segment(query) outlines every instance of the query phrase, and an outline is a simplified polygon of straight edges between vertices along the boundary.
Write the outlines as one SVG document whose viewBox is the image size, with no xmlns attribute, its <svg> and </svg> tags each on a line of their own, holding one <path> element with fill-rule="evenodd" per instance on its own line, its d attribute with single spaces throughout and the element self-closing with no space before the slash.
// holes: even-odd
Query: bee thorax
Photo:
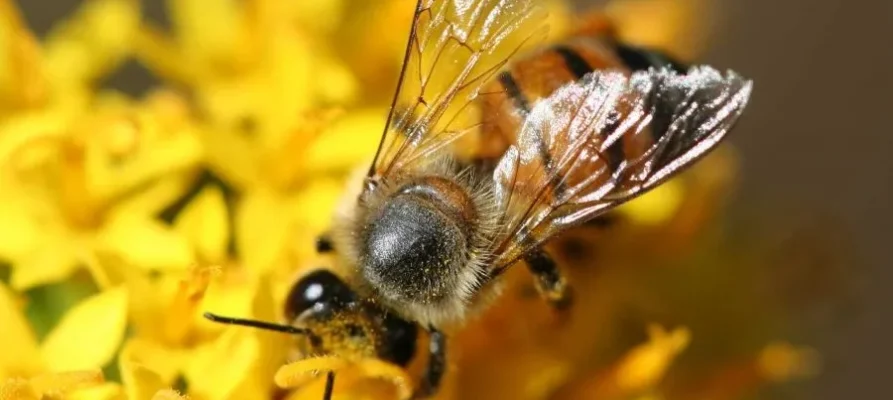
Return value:
<svg viewBox="0 0 893 400">
<path fill-rule="evenodd" d="M 474 224 L 468 219 L 475 214 L 474 205 L 460 189 L 438 179 L 411 183 L 397 190 L 374 211 L 368 214 L 360 236 L 360 270 L 365 279 L 386 302 L 405 305 L 408 309 L 421 310 L 429 307 L 433 308 L 462 301 L 461 296 L 468 291 L 468 287 L 474 280 L 474 272 L 469 264 L 470 255 L 469 248 Z"/>
<path fill-rule="evenodd" d="M 426 304 L 436 303 L 450 294 L 457 282 L 459 269 L 464 262 L 466 247 L 464 235 L 449 215 L 445 214 L 432 205 L 410 195 L 402 195 L 385 204 L 382 210 L 368 226 L 363 243 L 365 257 L 362 261 L 362 271 L 366 279 L 376 287 L 382 295 L 393 300 L 408 301 Z"/>
</svg>

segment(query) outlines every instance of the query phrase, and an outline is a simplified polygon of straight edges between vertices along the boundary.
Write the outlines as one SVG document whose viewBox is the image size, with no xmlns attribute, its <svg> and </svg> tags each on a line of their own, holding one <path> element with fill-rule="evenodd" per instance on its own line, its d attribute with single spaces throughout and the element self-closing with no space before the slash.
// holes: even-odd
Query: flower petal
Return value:
<svg viewBox="0 0 893 400">
<path fill-rule="evenodd" d="M 237 246 L 243 258 L 243 264 L 250 270 L 260 273 L 271 268 L 282 254 L 285 248 L 292 223 L 290 212 L 290 204 L 274 192 L 259 188 L 260 189 L 248 193 L 236 207 L 235 228 Z"/>
<path fill-rule="evenodd" d="M 22 202 L 0 195 L 0 221 L 4 221 L 0 226 L 0 258 L 7 260 L 18 260 L 36 247 L 41 239 L 41 233 L 37 221 L 29 215 L 28 211 Z"/>
<path fill-rule="evenodd" d="M 274 378 L 275 383 L 280 387 L 285 388 L 295 388 L 319 377 L 321 372 L 337 371 L 347 367 L 352 363 L 343 358 L 332 356 L 315 357 L 307 358 L 284 365 L 277 372 Z"/>
<path fill-rule="evenodd" d="M 41 400 L 40 396 L 36 393 L 27 380 L 20 378 L 12 378 L 0 383 L 0 400 Z"/>
<path fill-rule="evenodd" d="M 13 272 L 11 278 L 12 287 L 21 291 L 37 286 L 57 282 L 67 278 L 78 268 L 78 251 L 66 237 L 53 236 L 50 232 L 46 232 L 39 247 L 31 252 L 26 256 L 17 261 L 13 266 Z"/>
<path fill-rule="evenodd" d="M 311 107 L 316 99 L 313 89 L 318 79 L 319 64 L 323 59 L 320 55 L 321 51 L 315 48 L 309 38 L 291 29 L 280 29 L 267 36 L 268 52 L 261 71 L 260 101 L 255 105 L 260 119 L 264 124 L 266 134 L 273 136 L 284 134 L 287 130 L 296 128 L 301 116 L 301 112 Z"/>
<path fill-rule="evenodd" d="M 4 56 L 0 66 L 0 108 L 10 108 L 25 107 L 40 104 L 48 90 L 41 63 L 42 59 L 40 45 L 32 33 L 27 29 L 20 13 L 11 1 L 2 1 L 0 5 L 0 53 Z"/>
<path fill-rule="evenodd" d="M 182 394 L 175 390 L 171 389 L 165 389 L 157 391 L 152 397 L 151 400 L 188 400 L 189 397 Z"/>
<path fill-rule="evenodd" d="M 690 332 L 684 328 L 679 328 L 667 333 L 661 326 L 649 326 L 649 341 L 631 350 L 620 363 L 616 376 L 619 386 L 628 390 L 637 390 L 646 389 L 654 385 L 662 377 L 672 361 L 688 344 L 690 340 Z"/>
<path fill-rule="evenodd" d="M 319 97 L 324 104 L 349 104 L 357 97 L 359 90 L 358 85 L 358 81 L 349 68 L 342 63 L 332 58 L 318 58 L 317 70 L 318 78 L 315 80 L 316 84 L 316 91 Z"/>
<path fill-rule="evenodd" d="M 145 366 L 135 354 L 132 346 L 125 345 L 119 357 L 119 365 L 122 379 L 128 399 L 134 400 L 145 399 L 150 399 L 157 392 L 167 388 L 162 379 L 157 373 Z"/>
<path fill-rule="evenodd" d="M 116 288 L 95 295 L 82 301 L 73 307 L 47 336 L 41 347 L 41 351 L 48 368 L 53 371 L 77 370 L 103 367 L 111 360 L 117 351 L 125 332 L 127 314 L 128 292 L 123 288 Z"/>
<path fill-rule="evenodd" d="M 294 339 L 288 336 L 277 332 L 263 331 L 255 331 L 258 342 L 258 362 L 253 365 L 251 374 L 238 386 L 233 394 L 233 398 L 248 400 L 264 400 L 263 396 L 271 390 L 271 378 L 287 358 L 287 354 L 293 349 Z M 260 280 L 254 294 L 255 298 L 251 301 L 253 312 L 247 315 L 260 320 L 274 321 L 280 316 L 277 311 L 282 304 L 275 301 L 273 297 L 272 278 L 268 275 L 264 275 Z"/>
<path fill-rule="evenodd" d="M 193 328 L 193 320 L 196 316 L 199 306 L 203 300 L 212 278 L 220 274 L 220 267 L 199 267 L 191 269 L 189 276 L 177 282 L 177 288 L 163 320 L 162 329 L 164 339 L 169 343 L 183 343 Z"/>
<path fill-rule="evenodd" d="M 99 236 L 101 247 L 121 257 L 129 264 L 146 269 L 173 270 L 184 270 L 195 261 L 194 253 L 188 241 L 184 236 L 165 226 L 158 221 L 148 218 L 129 215 L 114 216 Z"/>
<path fill-rule="evenodd" d="M 113 211 L 117 214 L 126 214 L 146 216 L 155 216 L 167 206 L 171 204 L 183 194 L 192 182 L 192 178 L 184 175 L 168 175 L 162 179 L 147 185 L 146 189 L 132 194 L 116 203 Z"/>
<path fill-rule="evenodd" d="M 134 37 L 134 57 L 152 71 L 154 75 L 166 81 L 181 85 L 191 83 L 198 79 L 201 75 L 195 75 L 199 72 L 196 65 L 185 62 L 181 59 L 179 49 L 173 38 L 168 37 L 164 31 L 145 20 Z"/>
<path fill-rule="evenodd" d="M 229 398 L 238 385 L 245 380 L 252 370 L 258 359 L 258 345 L 254 330 L 238 327 L 228 329 L 214 342 L 196 349 L 184 374 L 190 385 L 190 392 L 205 399 L 214 400 Z"/>
<path fill-rule="evenodd" d="M 214 172 L 228 182 L 239 188 L 253 187 L 259 179 L 258 162 L 260 152 L 255 143 L 233 128 L 218 128 L 201 131 L 202 139 L 205 147 L 206 161 Z M 214 115 L 209 118 L 235 118 L 235 115 L 241 115 L 245 118 L 250 118 L 243 115 L 241 110 L 218 110 L 210 109 L 209 114 L 216 112 L 220 114 L 234 113 L 234 117 Z M 243 98 L 229 93 L 217 95 L 217 97 L 231 101 L 244 101 Z M 218 125 L 237 124 L 233 121 L 218 121 Z M 241 92 L 237 89 L 233 93 Z M 234 95 L 238 99 L 232 99 Z"/>
<path fill-rule="evenodd" d="M 92 139 L 86 149 L 85 165 L 87 190 L 97 199 L 114 199 L 138 190 L 160 177 L 196 166 L 201 157 L 203 149 L 197 135 L 191 128 L 187 127 L 178 129 L 164 125 L 158 116 L 145 112 L 141 113 L 132 110 L 121 115 L 102 115 L 84 125 L 81 129 L 84 135 Z"/>
<path fill-rule="evenodd" d="M 339 108 L 328 108 L 326 109 L 316 109 L 305 112 L 299 122 L 300 128 L 294 129 L 283 137 L 279 142 L 268 145 L 262 162 L 263 178 L 264 182 L 275 188 L 289 189 L 302 179 L 306 169 L 306 161 L 304 154 L 308 147 L 308 143 L 313 142 L 339 118 L 343 115 L 344 110 Z"/>
<path fill-rule="evenodd" d="M 4 354 L 0 359 L 0 382 L 11 376 L 30 376 L 38 372 L 42 367 L 40 360 L 40 355 L 34 334 L 24 316 L 23 311 L 13 293 L 0 281 L 0 320 L 4 324 L 0 332 L 0 354 Z"/>
<path fill-rule="evenodd" d="M 14 170 L 30 168 L 47 160 L 54 154 L 55 146 L 65 135 L 65 130 L 70 123 L 71 115 L 63 110 L 54 108 L 32 112 L 15 114 L 5 118 L 0 126 L 0 159 L 8 163 Z"/>
<path fill-rule="evenodd" d="M 291 213 L 295 218 L 290 231 L 292 235 L 287 242 L 291 247 L 292 254 L 300 260 L 304 260 L 316 254 L 314 243 L 317 237 L 322 233 L 331 229 L 336 207 L 344 194 L 345 188 L 343 181 L 336 179 L 329 179 L 324 178 L 313 180 L 306 185 L 289 200 L 291 207 Z M 314 210 L 308 213 L 307 210 Z"/>
<path fill-rule="evenodd" d="M 106 382 L 93 387 L 76 390 L 66 395 L 66 400 L 120 400 L 124 398 L 124 392 L 123 388 L 119 383 L 111 382 Z"/>
<path fill-rule="evenodd" d="M 175 221 L 175 229 L 185 237 L 189 238 L 202 260 L 210 262 L 219 262 L 225 260 L 230 230 L 226 204 L 223 193 L 215 187 L 211 187 L 202 191 L 182 212 Z"/>
<path fill-rule="evenodd" d="M 321 374 L 318 374 L 315 380 L 308 382 L 293 390 L 285 400 L 317 400 L 323 397 L 325 389 L 325 376 Z M 342 396 L 346 395 L 345 394 L 343 389 L 344 385 L 340 379 L 336 379 L 335 385 L 333 389 L 333 395 L 338 396 Z M 374 400 L 361 397 L 345 396 L 345 398 L 360 400 Z"/>
<path fill-rule="evenodd" d="M 293 17 L 298 19 L 300 26 L 305 29 L 328 33 L 338 28 L 338 24 L 341 20 L 348 5 L 342 0 L 333 0 L 321 2 L 284 2 L 272 0 L 258 2 L 268 6 L 273 11 L 278 12 L 278 19 Z M 271 13 L 266 13 L 268 17 L 276 18 L 275 14 Z"/>
<path fill-rule="evenodd" d="M 55 394 L 61 394 L 84 388 L 94 387 L 103 383 L 104 379 L 101 370 L 72 371 L 43 374 L 35 377 L 30 380 L 30 384 L 35 391 L 43 397 L 48 397 Z"/>
<path fill-rule="evenodd" d="M 48 73 L 54 84 L 63 85 L 86 83 L 107 73 L 121 63 L 130 50 L 133 36 L 139 23 L 140 2 L 132 0 L 92 0 L 85 3 L 73 18 L 57 25 L 48 37 L 45 45 L 46 63 Z"/>
<path fill-rule="evenodd" d="M 167 1 L 169 13 L 180 49 L 180 54 L 187 58 L 187 62 L 197 68 L 211 68 L 217 66 L 225 66 L 227 61 L 232 62 L 236 55 L 235 51 L 242 48 L 241 44 L 243 29 L 238 2 L 210 0 L 174 0 Z"/>
<path fill-rule="evenodd" d="M 412 380 L 403 368 L 380 360 L 371 358 L 353 361 L 333 356 L 323 356 L 304 359 L 283 366 L 277 372 L 274 379 L 277 385 L 284 388 L 301 388 L 288 400 L 296 400 L 308 398 L 318 398 L 320 394 L 320 385 L 324 380 L 324 372 L 336 371 L 336 390 L 343 395 L 345 391 L 350 392 L 350 398 L 374 399 L 381 398 L 388 398 L 409 399 L 412 394 Z M 389 396 L 384 394 L 393 393 Z"/>
<path fill-rule="evenodd" d="M 152 371 L 160 378 L 163 383 L 173 383 L 187 361 L 188 354 L 183 350 L 167 347 L 155 341 L 138 338 L 133 338 L 126 342 L 122 351 L 122 355 L 126 353 L 126 358 L 129 362 L 138 364 L 142 367 Z"/>
<path fill-rule="evenodd" d="M 224 273 L 219 275 L 207 289 L 200 304 L 202 309 L 223 315 L 234 315 L 247 316 L 252 315 L 252 301 L 257 294 L 258 282 L 253 273 L 244 269 L 230 268 Z M 197 308 L 198 302 L 191 315 L 195 322 L 194 326 L 204 334 L 212 337 L 225 329 L 225 325 L 208 321 Z"/>
<path fill-rule="evenodd" d="M 412 394 L 412 380 L 403 368 L 393 364 L 374 358 L 368 358 L 358 361 L 352 368 L 356 368 L 358 377 L 364 380 L 373 380 L 386 382 L 391 385 L 397 392 L 397 398 L 402 399 L 409 399 Z"/>
<path fill-rule="evenodd" d="M 371 159 L 378 146 L 379 137 L 369 133 L 381 130 L 382 116 L 386 114 L 383 109 L 373 108 L 350 113 L 337 120 L 313 142 L 305 155 L 306 174 L 315 174 L 334 171 L 349 171 L 359 163 Z"/>
</svg>

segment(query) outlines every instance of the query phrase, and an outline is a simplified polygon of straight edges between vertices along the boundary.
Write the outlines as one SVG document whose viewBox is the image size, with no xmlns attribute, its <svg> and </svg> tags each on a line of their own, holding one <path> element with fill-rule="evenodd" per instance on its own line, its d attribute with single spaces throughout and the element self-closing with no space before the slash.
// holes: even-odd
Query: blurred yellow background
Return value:
<svg viewBox="0 0 893 400">
<path fill-rule="evenodd" d="M 660 8 L 636 8 L 639 0 L 620 1 L 611 5 L 630 18 L 621 27 L 643 42 L 670 46 L 676 54 L 723 68 L 733 68 L 755 81 L 754 98 L 731 140 L 736 146 L 740 182 L 734 192 L 729 219 L 735 227 L 725 238 L 765 232 L 759 248 L 778 256 L 769 265 L 789 268 L 765 273 L 773 277 L 767 289 L 775 294 L 791 291 L 790 302 L 818 298 L 819 307 L 805 307 L 797 322 L 823 331 L 803 333 L 809 344 L 821 347 L 823 374 L 804 391 L 767 391 L 772 398 L 790 398 L 794 393 L 816 399 L 867 398 L 885 394 L 886 361 L 893 358 L 893 348 L 887 341 L 893 334 L 893 310 L 887 284 L 893 281 L 888 245 L 893 199 L 893 158 L 886 155 L 893 144 L 885 110 L 892 88 L 893 52 L 888 39 L 893 37 L 893 5 L 876 2 L 847 2 L 840 0 L 758 2 L 743 0 L 691 0 Z M 209 86 L 205 107 L 220 115 L 233 115 L 244 106 L 257 118 L 218 121 L 222 126 L 270 131 L 292 123 L 287 109 L 307 99 L 287 92 L 270 109 L 250 109 L 251 100 L 228 102 L 214 100 L 245 92 L 243 86 Z M 356 82 L 342 76 L 347 73 L 334 66 L 319 68 L 329 74 L 318 82 L 341 82 L 326 87 L 313 82 L 288 82 L 331 104 L 350 99 L 358 94 L 390 96 L 389 82 L 378 82 L 382 90 L 356 89 L 387 75 L 393 66 L 384 61 L 355 73 Z M 30 26 L 40 35 L 79 7 L 80 0 L 27 0 L 18 2 Z M 313 162 L 295 166 L 283 161 L 267 181 L 235 168 L 223 174 L 243 188 L 282 187 L 315 172 Z M 140 97 L 157 83 L 151 72 L 130 60 L 100 82 L 102 87 L 115 87 Z M 294 207 L 330 209 L 335 204 L 339 183 L 336 179 L 314 180 L 313 192 L 323 196 L 297 197 Z M 354 27 L 391 17 L 389 12 L 413 7 L 410 0 L 382 0 L 378 13 L 357 14 Z M 198 61 L 218 68 L 214 61 L 230 50 L 213 47 L 232 38 L 195 35 L 196 45 L 209 51 Z M 685 334 L 673 331 L 651 333 L 656 353 L 666 352 L 671 359 Z M 358 111 L 340 131 L 374 126 L 381 117 L 376 108 Z M 187 344 L 214 333 L 203 327 L 188 335 L 185 327 L 172 327 L 159 335 Z M 224 239 L 203 237 L 196 245 L 202 258 L 222 258 Z M 46 302 L 65 304 L 84 297 L 84 293 L 38 289 Z M 149 102 L 153 112 L 164 116 L 177 115 L 179 103 L 163 96 Z M 403 33 L 390 32 L 377 48 L 364 41 L 365 52 L 385 51 L 402 44 Z M 162 26 L 165 19 L 163 1 L 144 1 L 143 12 Z M 222 143 L 216 165 L 254 165 L 226 151 L 233 143 Z M 166 81 L 176 83 L 192 65 L 166 65 L 161 61 L 154 69 L 169 72 Z M 358 63 L 366 55 L 346 47 L 327 49 L 335 57 Z M 317 157 L 344 169 L 363 154 L 348 154 L 333 160 L 323 151 Z M 54 324 L 60 315 L 33 315 L 40 337 Z M 320 33 L 338 24 L 324 19 L 307 18 L 301 21 Z M 210 304 L 241 301 L 246 312 L 251 296 L 240 292 L 228 301 L 210 299 Z M 262 210 L 282 205 L 261 195 L 251 209 Z M 845 256 L 844 269 L 824 270 L 820 266 Z M 255 249 L 247 263 L 265 263 L 265 249 Z M 177 155 L 189 162 L 191 143 L 186 139 Z M 304 234 L 306 248 L 294 249 L 295 254 L 307 255 L 313 231 Z M 196 21 L 206 17 L 200 9 L 180 18 Z M 301 54 L 308 49 L 284 47 L 279 54 Z M 270 77 L 288 77 L 298 75 L 293 71 L 272 71 Z M 226 192 L 220 198 L 208 197 L 207 203 L 230 202 Z M 588 382 L 581 381 L 567 391 L 584 390 Z M 697 327 L 692 327 L 693 342 L 700 340 Z M 754 329 L 754 342 L 767 333 Z M 467 345 L 474 349 L 479 338 L 472 337 Z M 322 5 L 317 15 L 332 15 Z M 288 158 L 287 154 L 267 155 L 272 159 Z M 310 230 L 323 229 L 315 219 Z M 695 8 L 681 13 L 679 4 Z M 363 4 L 363 0 L 344 1 L 344 4 Z M 99 26 L 116 21 L 92 21 Z M 59 74 L 78 73 L 60 68 Z M 311 116 L 324 121 L 331 116 Z M 192 28 L 203 29 L 200 21 Z"/>
</svg>

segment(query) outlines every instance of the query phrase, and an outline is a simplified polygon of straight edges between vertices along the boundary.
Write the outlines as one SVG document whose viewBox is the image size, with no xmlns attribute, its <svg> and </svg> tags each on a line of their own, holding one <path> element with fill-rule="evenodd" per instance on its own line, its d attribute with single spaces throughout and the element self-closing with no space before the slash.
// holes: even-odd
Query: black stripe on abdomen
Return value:
<svg viewBox="0 0 893 400">
<path fill-rule="evenodd" d="M 520 88 L 509 70 L 499 73 L 498 80 L 505 90 L 507 95 L 513 102 L 516 108 L 520 109 L 525 114 L 529 113 L 531 109 L 529 101 Z"/>
<path fill-rule="evenodd" d="M 679 73 L 686 73 L 689 67 L 664 53 L 653 49 L 626 45 L 618 42 L 615 46 L 615 50 L 618 56 L 627 67 L 633 71 L 637 71 L 646 70 L 652 67 L 660 68 L 661 67 L 669 67 Z"/>
<path fill-rule="evenodd" d="M 523 117 L 531 111 L 529 100 L 524 94 L 513 77 L 509 69 L 500 73 L 497 79 L 506 91 L 506 95 L 511 99 L 517 109 L 521 111 Z M 553 170 L 553 161 L 547 144 L 542 136 L 542 131 L 535 135 L 537 142 L 535 146 L 543 165 L 544 171 L 550 178 L 550 185 L 556 193 L 564 190 L 563 186 L 560 182 L 560 177 L 556 176 Z M 531 146 L 535 144 L 527 144 Z"/>
<path fill-rule="evenodd" d="M 592 68 L 586 60 L 575 50 L 566 46 L 555 46 L 552 50 L 561 56 L 567 68 L 575 76 L 576 80 L 581 78 L 592 71 Z"/>
</svg>

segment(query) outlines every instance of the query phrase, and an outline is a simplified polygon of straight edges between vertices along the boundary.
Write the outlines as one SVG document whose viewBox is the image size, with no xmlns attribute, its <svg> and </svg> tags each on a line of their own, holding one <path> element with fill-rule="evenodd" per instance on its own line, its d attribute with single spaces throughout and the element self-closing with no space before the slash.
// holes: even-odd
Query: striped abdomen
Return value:
<svg viewBox="0 0 893 400">
<path fill-rule="evenodd" d="M 485 160 L 497 160 L 515 139 L 523 120 L 534 104 L 567 83 L 572 82 L 597 69 L 621 69 L 629 72 L 656 67 L 669 66 L 683 71 L 687 68 L 656 51 L 619 44 L 606 37 L 576 37 L 557 44 L 538 49 L 517 58 L 481 91 L 487 95 L 481 96 L 481 108 L 485 129 L 481 136 L 477 156 Z M 616 154 L 616 158 L 622 158 L 624 154 Z"/>
</svg>

